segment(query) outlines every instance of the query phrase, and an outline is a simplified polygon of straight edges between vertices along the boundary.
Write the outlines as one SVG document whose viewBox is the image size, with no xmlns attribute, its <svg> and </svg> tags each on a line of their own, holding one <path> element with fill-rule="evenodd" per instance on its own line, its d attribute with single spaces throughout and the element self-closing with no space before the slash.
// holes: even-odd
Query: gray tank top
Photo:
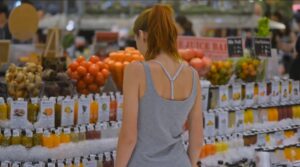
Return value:
<svg viewBox="0 0 300 167">
<path fill-rule="evenodd" d="M 138 137 L 136 145 L 127 167 L 191 167 L 189 159 L 182 143 L 181 136 L 183 132 L 183 127 L 189 113 L 195 102 L 197 91 L 197 81 L 195 78 L 196 73 L 193 69 L 193 79 L 192 92 L 189 97 L 184 100 L 174 100 L 174 92 L 173 83 L 179 74 L 183 67 L 183 64 L 172 78 L 164 67 L 160 64 L 171 81 L 171 100 L 161 97 L 154 88 L 149 65 L 147 63 L 143 63 L 146 77 L 146 88 L 144 96 L 139 100 L 138 127 Z"/>
</svg>

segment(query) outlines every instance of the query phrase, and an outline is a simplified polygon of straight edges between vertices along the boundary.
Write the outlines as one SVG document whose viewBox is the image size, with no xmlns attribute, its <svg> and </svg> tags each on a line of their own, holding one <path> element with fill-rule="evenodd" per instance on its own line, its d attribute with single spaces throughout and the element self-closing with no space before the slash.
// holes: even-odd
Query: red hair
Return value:
<svg viewBox="0 0 300 167">
<path fill-rule="evenodd" d="M 173 17 L 173 11 L 171 7 L 166 5 L 156 5 L 142 12 L 135 21 L 133 30 L 136 35 L 139 35 L 139 29 L 148 33 L 147 43 L 148 47 L 145 57 L 146 60 L 150 60 L 153 59 L 162 51 L 173 57 L 174 59 L 178 60 L 182 59 L 181 58 L 178 53 L 177 46 L 177 31 Z"/>
</svg>

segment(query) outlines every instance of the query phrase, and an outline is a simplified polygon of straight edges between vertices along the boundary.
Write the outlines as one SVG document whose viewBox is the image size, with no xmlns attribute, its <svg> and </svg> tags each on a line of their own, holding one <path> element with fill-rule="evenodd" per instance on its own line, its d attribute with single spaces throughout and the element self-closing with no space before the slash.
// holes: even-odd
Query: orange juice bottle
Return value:
<svg viewBox="0 0 300 167">
<path fill-rule="evenodd" d="M 295 160 L 298 160 L 296 161 L 300 160 L 300 144 L 297 144 L 296 147 L 295 156 Z"/>
<path fill-rule="evenodd" d="M 70 133 L 70 128 L 64 128 L 63 131 L 60 136 L 60 142 L 63 143 L 70 143 L 71 141 L 71 136 L 70 135 L 71 131 Z"/>
<path fill-rule="evenodd" d="M 110 117 L 110 121 L 116 121 L 116 117 L 117 103 L 115 96 L 114 97 L 113 92 L 110 92 L 111 101 L 110 102 L 110 115 L 109 113 Z"/>
<path fill-rule="evenodd" d="M 91 99 L 91 103 L 90 107 L 91 111 L 90 116 L 90 122 L 92 123 L 96 123 L 98 119 L 98 104 L 97 100 L 95 100 Z"/>
<path fill-rule="evenodd" d="M 73 97 L 74 101 L 74 123 L 77 124 L 78 120 L 78 109 L 79 103 L 78 105 L 79 101 L 78 103 L 78 97 L 76 96 Z"/>
<path fill-rule="evenodd" d="M 58 147 L 60 144 L 60 132 L 61 134 L 60 129 L 55 129 L 57 130 L 52 130 L 51 136 L 53 143 L 53 147 Z"/>
<path fill-rule="evenodd" d="M 51 132 L 50 134 L 49 130 L 45 129 L 47 130 L 44 130 L 42 138 L 42 145 L 45 147 L 49 148 L 53 148 L 53 142 L 51 136 Z"/>
<path fill-rule="evenodd" d="M 293 160 L 292 146 L 286 146 L 284 149 L 284 156 L 286 160 L 291 161 Z"/>
<path fill-rule="evenodd" d="M 4 100 L 3 97 L 0 97 L 0 120 L 2 120 L 3 121 L 8 119 L 8 112 L 7 105 Z"/>
</svg>

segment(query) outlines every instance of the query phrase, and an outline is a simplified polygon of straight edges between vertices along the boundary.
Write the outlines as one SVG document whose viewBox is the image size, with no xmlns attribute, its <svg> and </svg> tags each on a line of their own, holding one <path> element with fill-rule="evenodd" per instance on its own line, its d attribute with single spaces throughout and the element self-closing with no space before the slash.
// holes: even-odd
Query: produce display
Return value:
<svg viewBox="0 0 300 167">
<path fill-rule="evenodd" d="M 119 90 L 122 90 L 123 82 L 124 70 L 127 65 L 132 62 L 141 61 L 145 60 L 144 59 L 143 55 L 137 50 L 131 47 L 128 47 L 124 49 L 126 50 L 122 50 L 110 53 L 108 58 L 104 60 L 108 65 L 111 73 L 112 73 L 112 77 L 116 84 Z"/>
<path fill-rule="evenodd" d="M 105 63 L 101 61 L 99 57 L 95 56 L 91 56 L 89 60 L 87 62 L 83 56 L 79 56 L 76 60 L 69 65 L 68 68 L 67 72 L 70 78 L 76 81 L 76 84 L 77 90 L 80 94 L 84 94 L 86 95 L 90 93 L 99 93 L 100 89 L 104 85 L 110 74 L 108 67 Z"/>
<path fill-rule="evenodd" d="M 198 49 L 181 49 L 180 48 L 179 53 L 184 60 L 190 65 L 196 69 L 200 77 L 204 77 L 206 75 L 210 68 L 211 64 L 211 60 L 205 56 L 202 50 Z"/>
<path fill-rule="evenodd" d="M 237 62 L 236 65 L 235 73 L 237 77 L 241 79 L 245 82 L 251 82 L 255 81 L 259 72 L 260 64 L 261 64 L 260 60 L 256 58 L 252 58 L 247 56 L 247 57 L 240 58 Z"/>
<path fill-rule="evenodd" d="M 209 71 L 206 76 L 209 81 L 214 85 L 222 85 L 227 84 L 231 77 L 233 73 L 234 69 L 233 63 L 231 60 L 228 60 L 224 61 L 219 61 L 213 62 L 211 66 L 210 67 Z"/>
<path fill-rule="evenodd" d="M 39 95 L 42 87 L 42 66 L 34 64 L 35 63 L 28 63 L 23 67 L 18 67 L 12 63 L 9 67 L 6 73 L 5 78 L 6 84 L 7 82 L 8 95 L 14 98 L 22 98 L 35 97 Z"/>
</svg>

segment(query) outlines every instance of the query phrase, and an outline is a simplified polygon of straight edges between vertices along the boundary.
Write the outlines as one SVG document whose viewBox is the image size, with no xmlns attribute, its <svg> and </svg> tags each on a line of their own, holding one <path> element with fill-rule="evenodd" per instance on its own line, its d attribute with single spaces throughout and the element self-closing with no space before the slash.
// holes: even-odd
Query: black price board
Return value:
<svg viewBox="0 0 300 167">
<path fill-rule="evenodd" d="M 271 43 L 270 38 L 255 38 L 254 41 L 254 45 L 255 55 L 258 57 L 271 57 Z"/>
<path fill-rule="evenodd" d="M 242 57 L 243 55 L 243 42 L 241 37 L 230 37 L 228 38 L 227 39 L 228 49 L 228 53 L 229 57 Z"/>
</svg>

